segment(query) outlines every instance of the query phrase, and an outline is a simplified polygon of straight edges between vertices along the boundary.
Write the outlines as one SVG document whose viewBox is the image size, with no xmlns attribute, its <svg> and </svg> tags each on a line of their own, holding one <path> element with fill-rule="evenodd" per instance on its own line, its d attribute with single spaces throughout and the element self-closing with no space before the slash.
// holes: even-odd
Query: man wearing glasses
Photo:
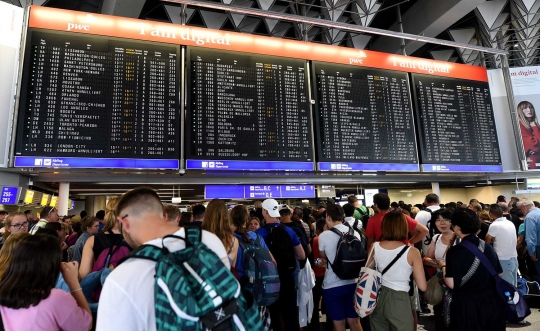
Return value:
<svg viewBox="0 0 540 331">
<path fill-rule="evenodd" d="M 59 217 L 56 207 L 46 206 L 41 210 L 40 215 L 41 218 L 35 226 L 30 230 L 30 234 L 35 234 L 39 228 L 44 228 L 47 223 L 52 222 L 58 222 Z"/>
</svg>

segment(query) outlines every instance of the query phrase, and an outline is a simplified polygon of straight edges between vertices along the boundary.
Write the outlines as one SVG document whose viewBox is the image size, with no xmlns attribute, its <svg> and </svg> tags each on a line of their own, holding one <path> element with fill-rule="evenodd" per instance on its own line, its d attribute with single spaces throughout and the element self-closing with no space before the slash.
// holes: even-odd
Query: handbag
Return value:
<svg viewBox="0 0 540 331">
<path fill-rule="evenodd" d="M 440 304 L 443 300 L 445 292 L 445 290 L 443 287 L 443 279 L 442 274 L 439 270 L 436 274 L 431 277 L 427 283 L 427 288 L 424 294 L 424 298 L 428 303 L 432 305 L 436 305 Z M 454 234 L 447 247 L 443 255 L 443 259 L 445 257 L 449 249 L 449 248 L 453 246 L 456 240 L 457 236 Z M 435 244 L 440 239 L 441 235 L 439 234 L 435 240 Z"/>
<path fill-rule="evenodd" d="M 427 288 L 424 294 L 424 297 L 427 302 L 432 305 L 437 305 L 441 303 L 443 299 L 444 294 L 444 290 L 440 283 L 439 273 L 438 273 L 432 277 L 427 283 Z"/>
<path fill-rule="evenodd" d="M 513 323 L 519 323 L 532 313 L 531 312 L 521 293 L 514 286 L 503 279 L 499 276 L 490 262 L 484 254 L 473 244 L 467 241 L 463 241 L 462 245 L 477 257 L 487 270 L 488 270 L 495 280 L 497 294 L 506 304 L 506 321 Z"/>
<path fill-rule="evenodd" d="M 382 282 L 382 277 L 399 259 L 407 250 L 410 246 L 405 246 L 386 268 L 380 273 L 375 267 L 374 269 L 375 261 L 373 257 L 374 251 L 374 247 L 373 245 L 367 260 L 366 266 L 361 269 L 359 278 L 356 289 L 354 302 L 355 310 L 360 317 L 363 318 L 370 315 L 376 307 L 377 296 Z"/>
</svg>

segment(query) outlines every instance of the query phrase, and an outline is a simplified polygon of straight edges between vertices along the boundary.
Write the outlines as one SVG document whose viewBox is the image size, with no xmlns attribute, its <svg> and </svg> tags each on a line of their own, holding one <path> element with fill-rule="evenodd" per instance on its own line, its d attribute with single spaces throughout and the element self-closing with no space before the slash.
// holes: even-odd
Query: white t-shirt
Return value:
<svg viewBox="0 0 540 331">
<path fill-rule="evenodd" d="M 418 212 L 415 218 L 417 221 L 425 226 L 429 229 L 428 224 L 431 220 L 432 214 L 424 210 Z M 430 239 L 429 231 L 425 238 L 424 236 L 422 241 L 423 243 L 423 250 L 426 254 L 429 247 L 430 246 L 425 244 L 426 239 Z M 440 206 L 436 205 L 437 206 L 428 206 L 432 213 L 440 209 Z M 434 224 L 430 226 L 435 226 Z"/>
<path fill-rule="evenodd" d="M 354 217 L 345 217 L 345 219 L 344 219 L 350 226 L 353 230 L 354 236 L 360 240 L 361 240 L 361 237 L 359 233 L 353 227 L 356 220 Z M 363 225 L 361 220 L 358 220 L 358 226 L 357 224 L 358 229 L 362 229 Z"/>
<path fill-rule="evenodd" d="M 512 258 L 517 258 L 517 253 L 516 248 L 517 238 L 514 224 L 510 221 L 505 218 L 506 217 L 502 217 L 495 220 L 490 226 L 487 234 L 495 238 L 493 246 L 500 260 L 509 260 Z"/>
<path fill-rule="evenodd" d="M 96 330 L 105 331 L 151 331 L 156 330 L 154 291 L 155 262 L 148 260 L 132 258 L 118 266 L 108 277 L 101 292 Z M 228 268 L 230 268 L 228 257 L 223 244 L 217 236 L 207 231 L 202 231 L 202 242 L 218 255 Z M 172 251 L 180 250 L 185 248 L 185 242 L 181 240 L 167 242 L 166 246 Z M 162 248 L 162 239 L 160 238 L 145 243 Z M 182 228 L 173 235 L 185 237 L 185 229 Z"/>
<path fill-rule="evenodd" d="M 338 243 L 340 240 L 342 238 L 335 233 L 329 230 L 327 230 L 322 233 L 319 236 L 318 242 L 320 251 L 325 253 L 328 260 L 332 263 L 334 263 Z M 333 272 L 332 267 L 328 264 L 325 274 L 323 285 L 323 289 L 328 289 L 332 288 L 346 285 L 356 283 L 356 279 L 348 280 L 342 280 Z M 345 225 L 339 224 L 333 227 L 342 232 L 346 232 L 350 229 Z"/>
</svg>

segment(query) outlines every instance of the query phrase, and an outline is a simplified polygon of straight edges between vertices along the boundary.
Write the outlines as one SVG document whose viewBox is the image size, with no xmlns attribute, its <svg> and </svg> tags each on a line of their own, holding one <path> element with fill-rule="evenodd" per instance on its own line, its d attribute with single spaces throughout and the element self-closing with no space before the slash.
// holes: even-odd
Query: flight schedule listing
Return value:
<svg viewBox="0 0 540 331">
<path fill-rule="evenodd" d="M 170 159 L 179 159 L 179 118 L 178 85 L 179 65 L 177 57 L 179 48 L 157 44 L 124 42 L 101 37 L 83 37 L 72 34 L 47 33 L 34 31 L 31 36 L 30 53 L 27 59 L 23 97 L 20 115 L 17 154 L 24 156 L 45 155 L 55 157 Z"/>
<path fill-rule="evenodd" d="M 189 53 L 188 98 L 186 116 L 186 132 L 188 136 L 187 158 L 202 160 L 234 160 L 312 162 L 311 123 L 307 89 L 305 61 L 227 52 L 219 52 L 191 47 Z"/>
<path fill-rule="evenodd" d="M 491 100 L 488 83 L 435 77 L 415 74 L 413 80 L 416 90 L 416 96 L 418 123 L 421 141 L 422 163 L 427 164 L 453 164 L 476 165 L 500 165 L 501 161 Z"/>
<path fill-rule="evenodd" d="M 333 162 L 330 170 L 355 170 L 348 167 L 347 162 L 374 163 L 414 164 L 416 169 L 418 165 L 413 117 L 407 73 L 360 68 L 349 66 L 319 63 L 313 63 L 316 86 L 316 93 L 320 160 L 324 162 Z"/>
</svg>

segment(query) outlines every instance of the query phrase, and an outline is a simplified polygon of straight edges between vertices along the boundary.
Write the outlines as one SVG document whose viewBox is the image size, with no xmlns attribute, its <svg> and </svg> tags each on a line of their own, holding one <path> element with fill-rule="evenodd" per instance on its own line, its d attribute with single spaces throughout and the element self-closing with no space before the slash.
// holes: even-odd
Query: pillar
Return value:
<svg viewBox="0 0 540 331">
<path fill-rule="evenodd" d="M 69 211 L 70 206 L 68 206 L 69 202 L 69 195 L 70 183 L 59 183 L 59 193 L 58 197 L 57 206 L 58 214 L 63 216 L 68 214 L 68 209 Z"/>
<path fill-rule="evenodd" d="M 440 187 L 439 182 L 433 182 L 431 183 L 432 189 L 432 193 L 434 193 L 438 195 L 440 200 L 442 200 L 441 198 Z M 441 202 L 442 204 L 442 201 Z"/>
</svg>

